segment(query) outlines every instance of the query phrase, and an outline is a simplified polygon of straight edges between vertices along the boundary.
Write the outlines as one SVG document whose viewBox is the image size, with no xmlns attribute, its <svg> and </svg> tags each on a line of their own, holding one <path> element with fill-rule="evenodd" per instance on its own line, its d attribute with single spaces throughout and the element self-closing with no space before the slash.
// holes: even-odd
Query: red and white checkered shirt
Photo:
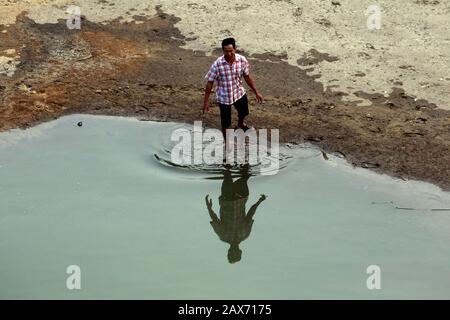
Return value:
<svg viewBox="0 0 450 320">
<path fill-rule="evenodd" d="M 231 67 L 223 55 L 220 57 L 213 63 L 205 77 L 209 81 L 217 81 L 216 99 L 219 104 L 231 105 L 245 94 L 245 90 L 242 84 L 242 75 L 249 75 L 249 64 L 247 60 L 244 56 L 235 53 L 235 60 Z"/>
</svg>

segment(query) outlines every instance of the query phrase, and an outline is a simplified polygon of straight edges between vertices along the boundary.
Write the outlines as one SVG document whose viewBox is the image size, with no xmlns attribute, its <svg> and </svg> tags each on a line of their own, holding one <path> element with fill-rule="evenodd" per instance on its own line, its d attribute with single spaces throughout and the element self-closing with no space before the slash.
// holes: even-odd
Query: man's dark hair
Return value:
<svg viewBox="0 0 450 320">
<path fill-rule="evenodd" d="M 226 46 L 230 44 L 232 44 L 234 49 L 236 48 L 235 43 L 235 39 L 233 38 L 227 38 L 223 40 L 222 43 L 222 49 Z"/>
</svg>

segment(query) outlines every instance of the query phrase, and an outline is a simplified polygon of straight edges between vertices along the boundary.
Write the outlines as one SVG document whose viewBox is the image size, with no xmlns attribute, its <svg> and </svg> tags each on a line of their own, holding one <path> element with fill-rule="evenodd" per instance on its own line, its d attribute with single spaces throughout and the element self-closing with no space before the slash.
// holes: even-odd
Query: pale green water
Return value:
<svg viewBox="0 0 450 320">
<path fill-rule="evenodd" d="M 93 298 L 266 299 L 335 298 L 450 298 L 450 211 L 398 210 L 395 206 L 422 209 L 450 208 L 450 195 L 429 184 L 399 181 L 361 169 L 353 169 L 340 158 L 331 157 L 327 162 L 316 149 L 307 147 L 287 149 L 292 159 L 283 161 L 284 168 L 275 176 L 251 176 L 248 181 L 249 195 L 246 211 L 264 194 L 268 196 L 256 210 L 250 236 L 240 244 L 242 260 L 231 265 L 227 258 L 228 244 L 221 241 L 211 225 L 204 198 L 208 193 L 213 202 L 213 210 L 218 214 L 222 180 L 205 178 L 220 178 L 222 174 L 167 167 L 156 161 L 154 153 L 166 158 L 167 141 L 171 131 L 181 125 L 138 121 L 134 119 L 73 115 L 28 130 L 0 133 L 0 298 Z M 66 290 L 66 267 L 73 264 L 81 267 L 81 290 Z M 381 267 L 381 290 L 368 290 L 366 268 L 373 263 Z M 83 121 L 83 127 L 75 126 L 78 121 Z"/>
</svg>

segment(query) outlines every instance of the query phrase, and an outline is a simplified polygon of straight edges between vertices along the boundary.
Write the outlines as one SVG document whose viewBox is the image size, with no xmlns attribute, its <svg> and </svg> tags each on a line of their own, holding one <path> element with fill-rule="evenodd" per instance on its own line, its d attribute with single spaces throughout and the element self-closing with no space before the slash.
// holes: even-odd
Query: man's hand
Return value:
<svg viewBox="0 0 450 320">
<path fill-rule="evenodd" d="M 256 98 L 259 103 L 262 103 L 263 101 L 263 97 L 259 91 L 257 90 L 253 80 L 249 73 L 248 75 L 244 75 L 244 78 L 249 87 L 251 88 L 256 95 Z"/>
<path fill-rule="evenodd" d="M 203 109 L 203 113 L 208 112 L 209 112 L 209 97 L 214 84 L 214 81 L 208 81 L 208 82 L 205 89 L 204 104 Z"/>
<path fill-rule="evenodd" d="M 257 91 L 256 94 L 256 98 L 259 103 L 262 103 L 263 101 L 263 97 L 260 92 Z"/>
<path fill-rule="evenodd" d="M 208 101 L 204 103 L 203 112 L 203 113 L 208 112 L 209 112 L 210 107 L 209 105 L 209 101 Z"/>
<path fill-rule="evenodd" d="M 210 210 L 212 209 L 212 201 L 213 200 L 209 199 L 208 198 L 209 195 L 206 195 L 205 199 L 206 205 L 209 211 Z"/>
</svg>

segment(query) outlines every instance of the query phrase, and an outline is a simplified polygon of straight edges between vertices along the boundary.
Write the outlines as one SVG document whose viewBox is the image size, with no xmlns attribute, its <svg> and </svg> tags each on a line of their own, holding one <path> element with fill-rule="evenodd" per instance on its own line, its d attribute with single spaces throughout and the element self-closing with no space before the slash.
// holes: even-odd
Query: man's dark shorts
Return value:
<svg viewBox="0 0 450 320">
<path fill-rule="evenodd" d="M 234 102 L 234 106 L 238 113 L 238 119 L 242 119 L 249 114 L 248 103 L 248 99 L 246 94 L 244 94 L 241 98 Z M 221 123 L 222 127 L 228 128 L 231 124 L 231 105 L 227 105 L 221 104 L 219 103 L 221 119 Z"/>
</svg>

